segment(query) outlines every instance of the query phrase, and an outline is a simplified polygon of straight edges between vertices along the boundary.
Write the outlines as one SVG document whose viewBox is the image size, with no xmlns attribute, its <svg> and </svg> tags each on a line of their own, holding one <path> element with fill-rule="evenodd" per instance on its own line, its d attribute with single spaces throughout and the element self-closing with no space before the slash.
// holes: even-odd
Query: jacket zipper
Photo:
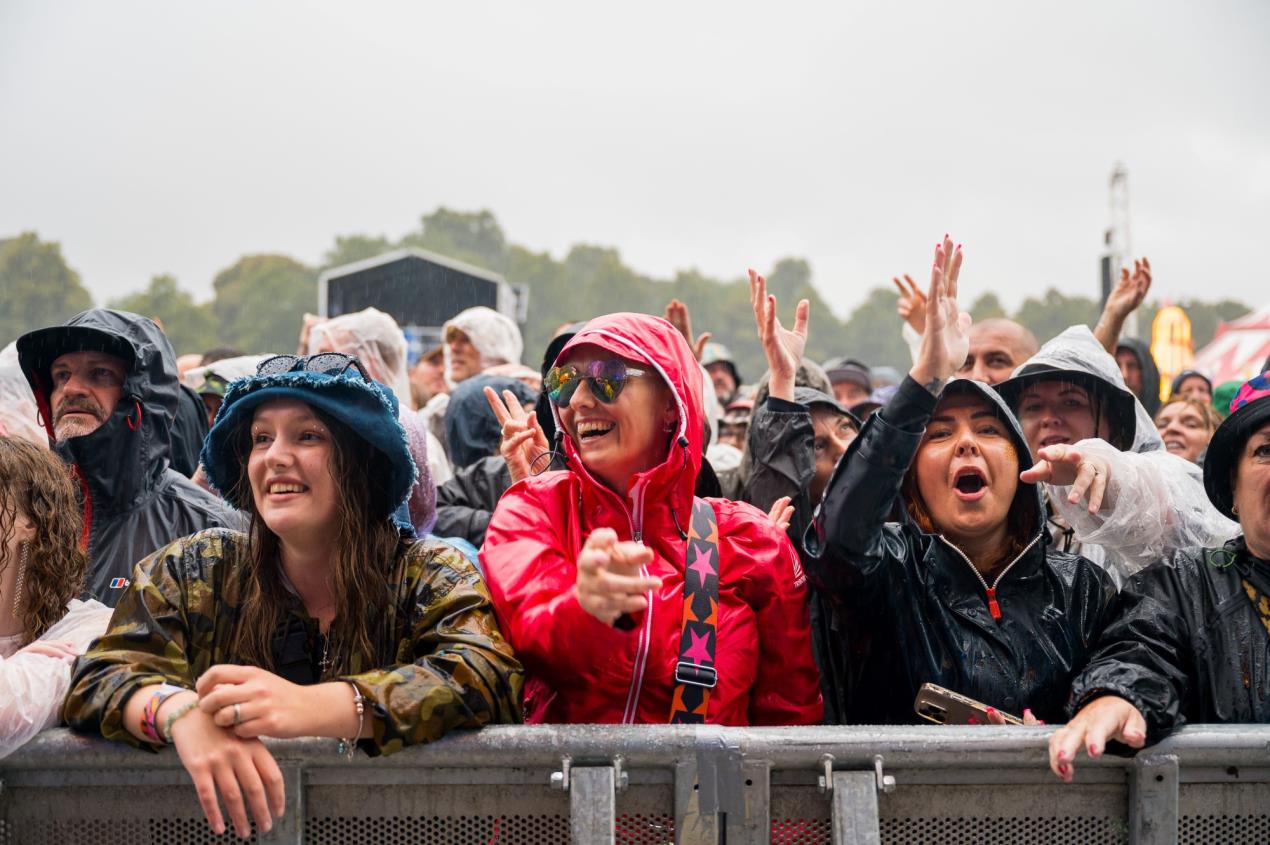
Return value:
<svg viewBox="0 0 1270 845">
<path fill-rule="evenodd" d="M 954 551 L 964 560 L 985 590 L 989 611 L 994 621 L 1000 621 L 1003 617 L 997 597 L 997 586 L 1014 565 L 1027 554 L 1030 550 L 1041 538 L 1040 533 L 1010 562 L 994 580 L 990 587 L 979 571 L 964 553 L 956 545 L 951 543 L 942 534 L 938 536 L 942 542 Z"/>
<path fill-rule="evenodd" d="M 653 607 L 653 593 L 650 589 L 646 595 L 647 605 L 644 624 L 639 637 L 631 682 L 623 718 L 624 725 L 634 723 L 642 690 L 642 684 L 650 648 Z M 644 511 L 644 490 L 647 484 L 647 479 L 639 479 L 631 489 L 632 510 L 627 512 L 633 541 L 643 544 L 642 531 Z M 647 567 L 641 567 L 641 575 L 648 576 Z"/>
</svg>

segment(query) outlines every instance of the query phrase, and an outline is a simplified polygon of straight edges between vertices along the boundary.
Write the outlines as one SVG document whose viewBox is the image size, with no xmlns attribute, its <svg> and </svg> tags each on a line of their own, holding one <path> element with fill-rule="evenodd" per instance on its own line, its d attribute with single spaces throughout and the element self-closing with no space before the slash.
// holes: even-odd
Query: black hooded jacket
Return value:
<svg viewBox="0 0 1270 845">
<path fill-rule="evenodd" d="M 1161 376 L 1148 344 L 1136 338 L 1122 337 L 1117 344 L 1117 349 L 1125 349 L 1133 353 L 1138 360 L 1142 374 L 1142 391 L 1136 395 L 1149 414 L 1153 419 L 1161 404 L 1160 396 Z"/>
<path fill-rule="evenodd" d="M 241 517 L 220 499 L 202 489 L 169 467 L 170 441 L 179 390 L 174 354 L 166 337 L 150 319 L 126 312 L 97 308 L 80 313 L 63 325 L 31 332 L 18 340 L 19 361 L 34 393 L 39 411 L 55 450 L 69 466 L 79 486 L 84 510 L 84 541 L 89 562 L 86 593 L 108 605 L 115 606 L 137 562 L 177 538 L 211 527 L 241 527 Z M 83 349 L 106 350 L 127 360 L 129 369 L 123 385 L 123 395 L 110 418 L 90 434 L 57 442 L 52 429 L 50 363 L 62 353 Z"/>
<path fill-rule="evenodd" d="M 1108 617 L 1115 589 L 1105 572 L 1086 559 L 1049 548 L 1040 494 L 1034 485 L 1020 484 L 1010 513 L 1034 527 L 1022 553 L 986 580 L 959 549 L 940 535 L 924 533 L 912 521 L 891 522 L 892 514 L 902 514 L 901 488 L 938 400 L 908 377 L 892 400 L 870 419 L 837 466 L 815 520 L 804 539 L 807 569 L 812 585 L 837 605 L 846 664 L 851 674 L 840 710 L 843 723 L 917 723 L 913 702 L 922 684 L 930 682 L 1017 715 L 1028 708 L 1045 721 L 1061 721 L 1072 678 L 1083 666 Z M 1009 425 L 1021 466 L 1030 465 L 1029 452 L 1017 422 L 993 390 L 977 382 L 959 379 L 948 386 L 945 395 L 961 390 L 986 399 Z M 998 619 L 991 609 L 989 587 L 995 592 Z"/>
<path fill-rule="evenodd" d="M 1118 596 L 1112 622 L 1107 626 L 1089 663 L 1073 684 L 1069 714 L 1100 695 L 1115 694 L 1129 701 L 1145 716 L 1149 742 L 1154 743 L 1185 722 L 1214 723 L 1270 723 L 1270 562 L 1253 557 L 1241 536 L 1220 548 L 1192 550 L 1146 568 L 1129 579 Z"/>
</svg>

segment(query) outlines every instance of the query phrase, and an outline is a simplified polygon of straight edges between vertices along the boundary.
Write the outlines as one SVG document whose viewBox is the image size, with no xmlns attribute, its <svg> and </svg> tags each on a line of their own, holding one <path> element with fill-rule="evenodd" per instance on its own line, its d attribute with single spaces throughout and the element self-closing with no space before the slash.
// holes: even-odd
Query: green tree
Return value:
<svg viewBox="0 0 1270 845">
<path fill-rule="evenodd" d="M 217 341 L 210 305 L 196 303 L 191 295 L 178 287 L 176 279 L 172 275 L 162 274 L 153 277 L 148 288 L 142 292 L 134 293 L 110 302 L 109 307 L 134 312 L 158 321 L 178 354 L 201 352 L 214 346 Z"/>
<path fill-rule="evenodd" d="M 1072 297 L 1063 294 L 1051 287 L 1039 298 L 1027 298 L 1015 314 L 1014 319 L 1031 330 L 1039 342 L 1043 344 L 1070 326 L 1077 324 L 1094 326 L 1101 310 L 1099 303 L 1091 298 L 1078 296 Z"/>
<path fill-rule="evenodd" d="M 896 311 L 896 294 L 894 288 L 876 287 L 869 291 L 865 301 L 855 308 L 844 326 L 835 354 L 850 356 L 872 366 L 885 365 L 896 367 L 902 374 L 911 367 L 911 355 L 901 335 L 902 322 Z"/>
<path fill-rule="evenodd" d="M 498 272 L 503 272 L 507 265 L 507 245 L 504 232 L 491 211 L 485 210 L 477 212 L 458 212 L 440 206 L 434 213 L 422 216 L 420 230 L 406 235 L 401 239 L 400 246 L 421 248 L 432 251 Z"/>
<path fill-rule="evenodd" d="M 348 236 L 336 236 L 334 246 L 325 253 L 321 269 L 327 269 L 371 258 L 393 250 L 396 246 L 384 236 L 346 235 Z"/>
<path fill-rule="evenodd" d="M 1007 316 L 1006 310 L 995 293 L 991 292 L 985 292 L 976 299 L 969 308 L 969 312 L 975 322 L 996 318 L 1003 318 Z"/>
<path fill-rule="evenodd" d="M 92 299 L 77 273 L 68 266 L 57 242 L 42 242 L 35 232 L 26 232 L 0 243 L 0 347 L 5 345 L 27 331 L 61 323 L 75 314 L 93 306 Z"/>
<path fill-rule="evenodd" d="M 291 352 L 295 349 L 304 312 L 317 310 L 316 274 L 312 269 L 288 257 L 279 255 L 253 255 L 244 257 L 216 276 L 213 282 L 215 297 L 211 304 L 214 326 L 219 343 L 239 348 L 248 353 Z"/>
</svg>

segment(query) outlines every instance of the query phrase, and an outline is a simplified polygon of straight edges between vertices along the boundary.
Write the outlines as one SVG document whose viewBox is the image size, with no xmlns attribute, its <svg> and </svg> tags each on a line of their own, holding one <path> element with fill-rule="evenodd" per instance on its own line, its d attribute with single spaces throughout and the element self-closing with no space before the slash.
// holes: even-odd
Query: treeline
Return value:
<svg viewBox="0 0 1270 845">
<path fill-rule="evenodd" d="M 292 351 L 302 314 L 315 308 L 317 276 L 323 269 L 371 257 L 399 247 L 419 247 L 494 270 L 512 282 L 528 284 L 531 294 L 525 334 L 527 363 L 535 366 L 553 331 L 561 324 L 623 309 L 660 314 L 669 300 L 676 297 L 690 305 L 696 332 L 709 331 L 732 350 L 743 374 L 753 380 L 766 368 L 755 335 L 743 270 L 731 279 L 716 279 L 687 269 L 666 280 L 643 275 L 625 264 L 616 248 L 578 243 L 562 259 L 509 242 L 491 211 L 462 212 L 441 208 L 421 218 L 419 227 L 398 239 L 361 234 L 338 236 L 318 267 L 311 267 L 284 255 L 246 255 L 214 277 L 212 301 L 199 303 L 169 275 L 156 275 L 145 290 L 105 303 L 160 319 L 179 354 L 228 344 L 248 351 Z M 791 321 L 794 303 L 802 297 L 812 301 L 812 327 L 807 354 L 818 360 L 846 354 L 876 365 L 907 366 L 908 354 L 900 337 L 895 291 L 887 284 L 872 288 L 845 321 L 834 315 L 813 284 L 809 262 L 791 256 L 766 269 L 770 290 L 780 298 L 784 319 Z M 57 323 L 93 303 L 78 274 L 69 267 L 58 243 L 42 241 L 30 232 L 0 243 L 0 346 L 32 327 Z M 975 319 L 1008 315 L 1029 327 L 1042 342 L 1073 323 L 1094 323 L 1099 305 L 1093 298 L 1066 295 L 1054 289 L 1026 299 L 1012 314 L 989 292 L 968 306 Z M 1235 319 L 1251 310 L 1245 304 L 1229 299 L 1214 303 L 1180 302 L 1190 315 L 1197 349 L 1212 339 L 1219 321 Z M 1158 305 L 1149 302 L 1139 317 L 1145 334 Z"/>
</svg>

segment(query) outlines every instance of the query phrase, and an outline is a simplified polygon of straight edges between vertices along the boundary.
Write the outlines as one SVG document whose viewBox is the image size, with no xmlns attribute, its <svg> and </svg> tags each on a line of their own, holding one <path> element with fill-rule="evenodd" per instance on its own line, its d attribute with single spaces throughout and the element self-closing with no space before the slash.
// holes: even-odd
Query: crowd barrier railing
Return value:
<svg viewBox="0 0 1270 845">
<path fill-rule="evenodd" d="M 268 742 L 287 780 L 286 813 L 259 842 L 323 845 L 558 845 L 562 843 L 818 845 L 822 843 L 1129 843 L 1133 844 L 1270 842 L 1270 726 L 1191 726 L 1134 756 L 1079 760 L 1076 783 L 1063 785 L 1047 769 L 1047 739 L 1052 728 L 899 726 L 885 727 L 732 728 L 668 726 L 502 726 L 455 734 L 439 742 L 380 758 L 339 756 L 334 741 L 311 739 Z M 181 762 L 171 749 L 156 755 L 58 730 L 45 733 L 0 763 L 0 844 L 51 843 L 190 845 L 234 840 L 211 835 Z"/>
</svg>

